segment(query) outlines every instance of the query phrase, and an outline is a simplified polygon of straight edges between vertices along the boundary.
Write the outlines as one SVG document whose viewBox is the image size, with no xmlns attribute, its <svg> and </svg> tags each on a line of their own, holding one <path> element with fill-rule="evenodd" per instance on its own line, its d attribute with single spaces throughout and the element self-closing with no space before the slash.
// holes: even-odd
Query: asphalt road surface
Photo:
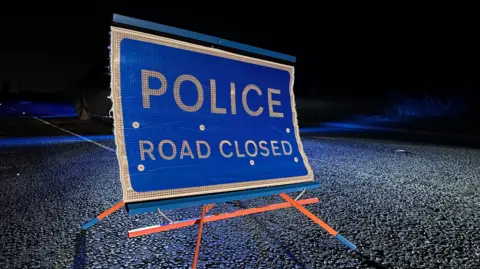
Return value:
<svg viewBox="0 0 480 269">
<path fill-rule="evenodd" d="M 11 104 L 9 109 L 4 105 L 0 107 L 0 187 L 0 268 L 188 268 L 193 257 L 197 228 L 193 227 L 129 239 L 126 231 L 137 228 L 166 222 L 157 214 L 130 216 L 122 209 L 82 234 L 80 226 L 122 199 L 116 156 L 111 150 L 115 147 L 110 126 L 97 121 L 83 122 L 66 115 L 59 117 L 36 115 L 33 110 L 23 115 L 23 107 Z M 306 206 L 313 212 L 358 246 L 361 252 L 386 268 L 480 268 L 480 150 L 463 147 L 441 146 L 363 139 L 304 136 L 304 147 L 322 188 L 305 193 L 305 198 L 318 197 L 321 203 Z M 370 264 L 354 255 L 319 227 L 293 208 L 206 224 L 198 268 L 372 268 Z M 237 210 L 241 206 L 247 207 L 282 201 L 277 196 L 241 201 L 241 205 L 229 203 L 216 205 L 211 213 Z M 178 220 L 200 216 L 200 207 L 165 212 L 170 219 Z M 65 132 L 80 134 L 83 138 Z"/>
</svg>

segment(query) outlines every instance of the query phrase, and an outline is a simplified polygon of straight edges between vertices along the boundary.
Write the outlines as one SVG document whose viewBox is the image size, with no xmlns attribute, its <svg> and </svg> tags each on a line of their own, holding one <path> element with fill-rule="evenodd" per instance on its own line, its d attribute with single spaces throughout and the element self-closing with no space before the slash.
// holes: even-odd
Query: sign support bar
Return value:
<svg viewBox="0 0 480 269">
<path fill-rule="evenodd" d="M 316 182 L 312 183 L 304 183 L 268 188 L 258 189 L 239 191 L 231 193 L 225 193 L 205 195 L 198 197 L 190 197 L 139 203 L 141 204 L 127 204 L 123 201 L 114 206 L 82 226 L 82 230 L 87 230 L 101 220 L 114 212 L 124 206 L 130 214 L 136 214 L 150 212 L 154 212 L 183 208 L 208 204 L 207 212 L 211 210 L 215 203 L 226 202 L 234 200 L 241 200 L 274 195 L 282 193 L 308 190 L 320 187 L 320 184 Z"/>
</svg>

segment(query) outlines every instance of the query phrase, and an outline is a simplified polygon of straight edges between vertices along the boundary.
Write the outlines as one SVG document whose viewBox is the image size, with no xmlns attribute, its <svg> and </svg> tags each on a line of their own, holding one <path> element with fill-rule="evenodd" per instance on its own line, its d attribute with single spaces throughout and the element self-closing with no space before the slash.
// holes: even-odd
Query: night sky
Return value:
<svg viewBox="0 0 480 269">
<path fill-rule="evenodd" d="M 53 6 L 48 9 L 44 6 L 28 11 L 19 9 L 4 13 L 0 20 L 2 29 L 0 75 L 1 80 L 16 80 L 38 91 L 62 90 L 63 85 L 78 80 L 95 62 L 108 60 L 109 27 L 113 13 L 139 18 L 203 33 L 296 56 L 296 96 L 330 97 L 343 95 L 373 97 L 396 91 L 421 94 L 425 92 L 443 94 L 471 95 L 480 84 L 478 28 L 479 22 L 475 9 L 455 0 L 448 5 L 436 6 L 431 0 L 409 6 L 401 2 L 381 5 L 365 2 L 346 5 L 317 2 L 313 5 L 299 5 L 292 1 L 259 8 L 259 1 L 252 6 L 246 1 L 210 6 L 199 4 L 189 5 L 182 3 L 151 6 L 135 0 L 135 4 L 106 6 L 89 4 L 78 7 L 63 7 Z"/>
</svg>

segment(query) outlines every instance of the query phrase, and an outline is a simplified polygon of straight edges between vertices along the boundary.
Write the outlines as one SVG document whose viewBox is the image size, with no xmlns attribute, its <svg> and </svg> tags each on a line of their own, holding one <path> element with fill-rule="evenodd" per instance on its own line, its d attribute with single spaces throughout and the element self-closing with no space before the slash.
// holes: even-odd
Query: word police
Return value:
<svg viewBox="0 0 480 269">
<path fill-rule="evenodd" d="M 173 84 L 173 93 L 174 99 L 178 107 L 186 112 L 196 112 L 203 106 L 205 93 L 201 82 L 193 76 L 188 74 L 183 74 L 176 78 Z M 168 84 L 166 77 L 162 73 L 150 70 L 142 70 L 142 88 L 143 108 L 150 108 L 150 98 L 153 96 L 161 96 L 167 92 Z M 247 96 L 251 92 L 261 96 L 264 94 L 260 88 L 254 84 L 249 84 L 241 91 L 242 106 L 245 112 L 251 116 L 258 116 L 264 113 L 264 107 L 260 106 L 255 106 L 249 105 Z M 279 89 L 267 88 L 268 113 L 269 117 L 283 118 L 283 114 L 279 108 L 275 112 L 275 107 L 280 107 L 282 103 L 278 100 L 274 100 L 273 95 L 278 95 L 281 93 Z M 197 99 L 194 105 L 187 105 L 182 101 L 181 94 L 181 90 L 183 83 L 193 83 L 197 91 Z M 227 107 L 220 107 L 217 103 L 217 93 L 216 80 L 210 78 L 211 113 L 222 114 L 227 114 Z M 235 82 L 230 82 L 230 102 L 229 113 L 233 114 L 237 114 L 236 95 L 237 95 Z M 161 82 L 159 88 L 150 88 L 149 81 L 150 78 L 156 78 Z"/>
<path fill-rule="evenodd" d="M 184 140 L 180 143 L 176 144 L 171 140 L 167 139 L 160 141 L 156 149 L 153 143 L 147 140 L 140 140 L 139 143 L 141 161 L 146 159 L 155 160 L 159 157 L 164 160 L 185 159 L 204 159 L 209 158 L 212 152 L 212 149 L 208 142 L 201 140 L 191 142 Z M 247 141 L 241 145 L 238 141 L 221 140 L 214 149 L 219 151 L 220 154 L 225 158 L 239 158 L 263 156 L 267 157 L 271 156 L 292 155 L 292 145 L 287 141 L 275 141 L 277 140 L 267 141 L 263 140 L 256 142 L 252 140 Z"/>
</svg>

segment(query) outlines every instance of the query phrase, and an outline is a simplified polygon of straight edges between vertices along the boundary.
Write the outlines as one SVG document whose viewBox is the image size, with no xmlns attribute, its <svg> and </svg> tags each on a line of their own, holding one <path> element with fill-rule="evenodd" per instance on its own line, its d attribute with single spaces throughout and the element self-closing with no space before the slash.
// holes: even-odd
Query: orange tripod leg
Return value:
<svg viewBox="0 0 480 269">
<path fill-rule="evenodd" d="M 104 212 L 95 218 L 91 220 L 82 226 L 82 230 L 86 230 L 97 223 L 101 220 L 119 209 L 124 206 L 125 203 L 122 201 Z"/>
<path fill-rule="evenodd" d="M 197 239 L 195 252 L 193 261 L 192 265 L 192 269 L 196 269 L 197 262 L 199 254 L 200 247 L 203 229 L 204 220 L 205 218 L 205 214 L 207 210 L 207 206 L 203 204 L 202 208 L 201 219 L 200 217 L 199 224 L 199 229 Z"/>
<path fill-rule="evenodd" d="M 204 216 L 204 223 L 212 222 L 222 220 L 243 216 L 253 214 L 292 207 L 292 205 L 286 202 L 285 203 L 268 205 L 255 208 L 244 209 L 232 212 L 215 215 Z M 129 238 L 135 237 L 142 236 L 150 234 L 157 233 L 180 228 L 191 226 L 199 224 L 200 218 L 176 222 L 163 225 L 159 225 L 153 226 L 132 230 L 127 233 Z M 318 203 L 318 198 L 309 198 L 311 199 L 298 200 L 297 203 L 303 205 L 315 203 Z M 206 207 L 208 209 L 211 205 Z"/>
<path fill-rule="evenodd" d="M 206 213 L 207 213 L 213 208 L 215 204 L 213 203 L 208 205 L 207 205 L 206 209 Z"/>
<path fill-rule="evenodd" d="M 319 225 L 338 240 L 343 244 L 352 250 L 356 251 L 357 247 L 354 244 L 350 242 L 342 236 L 340 234 L 327 224 L 317 217 L 304 207 L 285 193 L 280 194 L 280 196 L 294 207 L 296 208 L 302 213 Z"/>
</svg>

